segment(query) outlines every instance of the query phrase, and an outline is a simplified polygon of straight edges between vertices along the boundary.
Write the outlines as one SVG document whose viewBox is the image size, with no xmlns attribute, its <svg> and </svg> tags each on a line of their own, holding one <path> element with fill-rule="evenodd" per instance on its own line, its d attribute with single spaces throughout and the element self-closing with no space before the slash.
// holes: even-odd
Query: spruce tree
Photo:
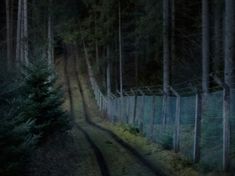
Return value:
<svg viewBox="0 0 235 176">
<path fill-rule="evenodd" d="M 25 100 L 22 106 L 22 115 L 24 119 L 30 119 L 35 121 L 35 125 L 32 129 L 33 133 L 41 136 L 41 139 L 46 138 L 50 134 L 58 132 L 63 132 L 69 129 L 69 121 L 67 116 L 65 112 L 62 107 L 64 101 L 63 96 L 63 92 L 60 85 L 59 87 L 56 83 L 57 78 L 55 74 L 52 69 L 48 66 L 47 62 L 42 60 L 30 65 L 24 69 L 23 76 L 23 83 L 21 86 L 21 90 L 22 96 Z"/>
<path fill-rule="evenodd" d="M 0 99 L 0 114 L 1 112 L 0 122 L 0 175 L 10 176 L 20 174 L 23 168 L 25 162 L 24 161 L 31 152 L 38 140 L 38 136 L 32 133 L 31 129 L 34 125 L 34 120 L 30 119 L 25 121 L 22 117 L 20 110 L 20 107 L 23 100 L 20 98 L 19 91 L 19 87 L 16 83 L 11 83 L 11 84 L 1 80 L 2 82 L 1 86 Z"/>
</svg>

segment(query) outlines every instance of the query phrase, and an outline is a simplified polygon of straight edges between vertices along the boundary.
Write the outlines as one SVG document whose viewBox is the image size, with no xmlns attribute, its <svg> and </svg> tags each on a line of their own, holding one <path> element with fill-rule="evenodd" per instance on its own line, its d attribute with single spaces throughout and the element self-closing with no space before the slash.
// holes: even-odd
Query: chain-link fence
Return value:
<svg viewBox="0 0 235 176">
<path fill-rule="evenodd" d="M 107 114 L 110 121 L 115 122 L 127 123 L 142 132 L 146 137 L 154 142 L 161 144 L 165 149 L 174 149 L 182 154 L 191 161 L 198 162 L 206 169 L 217 169 L 222 170 L 230 164 L 230 168 L 235 169 L 235 90 L 230 90 L 229 97 L 230 97 L 229 110 L 227 109 L 226 104 L 225 89 L 221 88 L 212 91 L 206 95 L 202 95 L 197 92 L 193 92 L 190 86 L 180 89 L 178 97 L 171 93 L 165 101 L 160 88 L 140 88 L 135 90 L 125 91 L 123 96 L 113 94 L 109 97 L 106 96 L 101 92 L 91 71 L 89 71 L 91 84 L 93 89 L 98 106 L 100 110 Z M 186 94 L 182 94 L 182 92 L 187 92 Z M 164 112 L 164 105 L 166 109 Z M 166 118 L 164 121 L 164 115 Z"/>
</svg>

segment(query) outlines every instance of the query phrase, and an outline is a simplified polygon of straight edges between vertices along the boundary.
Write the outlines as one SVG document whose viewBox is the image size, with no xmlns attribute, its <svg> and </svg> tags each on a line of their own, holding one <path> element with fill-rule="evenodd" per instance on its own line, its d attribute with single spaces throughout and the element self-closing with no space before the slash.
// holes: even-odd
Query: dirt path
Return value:
<svg viewBox="0 0 235 176">
<path fill-rule="evenodd" d="M 74 118 L 75 122 L 74 130 L 76 134 L 75 136 L 79 147 L 80 147 L 79 152 L 80 167 L 76 171 L 76 175 L 83 176 L 95 175 L 110 176 L 149 176 L 160 175 L 154 167 L 153 167 L 132 148 L 131 147 L 109 131 L 99 126 L 94 122 L 91 121 L 92 117 L 89 116 L 89 108 L 87 108 L 82 88 L 80 82 L 78 72 L 78 68 L 75 55 L 65 56 L 65 70 L 66 83 L 68 87 L 68 93 L 70 108 L 71 113 Z M 88 162 L 81 162 L 85 160 Z"/>
</svg>

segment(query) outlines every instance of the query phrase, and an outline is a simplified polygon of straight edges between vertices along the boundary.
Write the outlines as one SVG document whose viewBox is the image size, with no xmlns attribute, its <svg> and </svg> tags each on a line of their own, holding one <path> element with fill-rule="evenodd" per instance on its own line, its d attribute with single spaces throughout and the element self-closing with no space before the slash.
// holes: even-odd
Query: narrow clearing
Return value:
<svg viewBox="0 0 235 176">
<path fill-rule="evenodd" d="M 78 165 L 75 175 L 84 176 L 126 176 L 124 175 L 133 176 L 151 176 L 162 175 L 157 169 L 153 167 L 150 163 L 141 156 L 138 152 L 123 141 L 117 136 L 108 130 L 103 128 L 96 124 L 92 117 L 89 116 L 89 109 L 86 105 L 82 87 L 80 83 L 80 80 L 78 68 L 78 57 L 74 54 L 69 55 L 65 53 L 64 62 L 64 73 L 66 86 L 67 88 L 68 100 L 67 100 L 71 115 L 74 119 L 74 126 L 73 131 L 74 139 L 78 145 L 78 154 L 79 158 Z"/>
</svg>

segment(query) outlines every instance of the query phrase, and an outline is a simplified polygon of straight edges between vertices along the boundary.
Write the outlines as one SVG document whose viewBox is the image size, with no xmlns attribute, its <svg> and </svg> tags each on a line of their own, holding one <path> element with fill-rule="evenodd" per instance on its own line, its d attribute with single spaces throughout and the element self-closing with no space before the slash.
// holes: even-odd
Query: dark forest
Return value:
<svg viewBox="0 0 235 176">
<path fill-rule="evenodd" d="M 235 171 L 235 0 L 66 0 L 0 0 L 0 150 L 0 176 L 126 176 L 150 176 L 154 175 L 179 176 L 209 175 L 218 176 L 234 175 Z"/>
</svg>

